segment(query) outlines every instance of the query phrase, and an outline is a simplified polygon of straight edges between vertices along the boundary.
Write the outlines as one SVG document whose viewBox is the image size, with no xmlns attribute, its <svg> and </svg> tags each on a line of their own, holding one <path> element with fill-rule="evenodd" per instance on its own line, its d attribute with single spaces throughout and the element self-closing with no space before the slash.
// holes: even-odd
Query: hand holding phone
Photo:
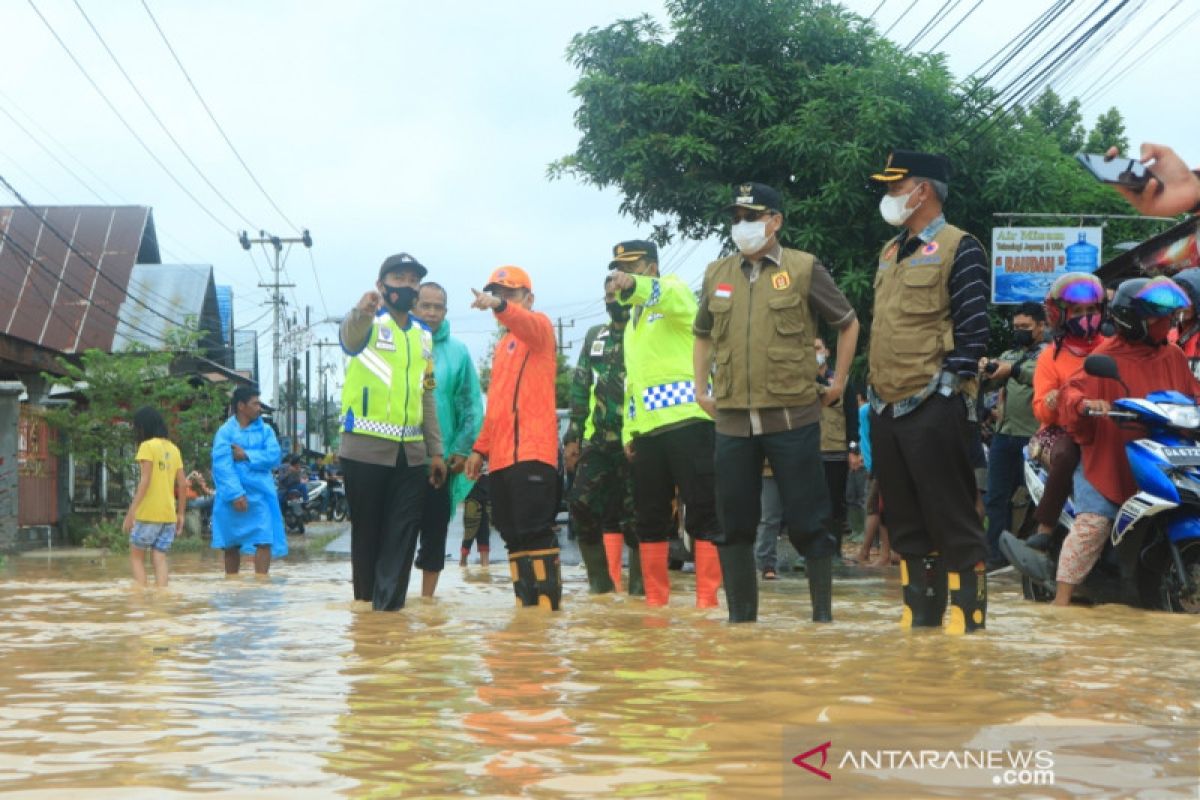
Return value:
<svg viewBox="0 0 1200 800">
<path fill-rule="evenodd" d="M 1154 176 L 1141 161 L 1124 156 L 1078 153 L 1076 157 L 1077 161 L 1100 181 L 1128 189 L 1140 193 Z"/>
</svg>

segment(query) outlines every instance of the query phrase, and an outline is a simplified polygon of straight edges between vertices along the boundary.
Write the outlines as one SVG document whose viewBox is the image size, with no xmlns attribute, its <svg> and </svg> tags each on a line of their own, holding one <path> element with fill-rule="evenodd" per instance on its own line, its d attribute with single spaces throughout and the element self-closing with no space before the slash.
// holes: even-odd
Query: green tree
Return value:
<svg viewBox="0 0 1200 800">
<path fill-rule="evenodd" d="M 1121 153 L 1127 153 L 1130 146 L 1122 116 L 1116 107 L 1112 107 L 1099 116 L 1088 135 L 1084 150 L 1090 153 L 1104 153 L 1109 147 L 1116 146 Z"/>
<path fill-rule="evenodd" d="M 180 448 L 186 470 L 209 468 L 212 437 L 227 416 L 227 389 L 194 375 L 171 375 L 171 366 L 177 359 L 195 356 L 194 337 L 176 332 L 169 352 L 134 349 L 114 355 L 92 348 L 81 355 L 77 364 L 64 358 L 59 360 L 64 375 L 44 375 L 49 383 L 74 389 L 80 399 L 70 407 L 52 408 L 46 413 L 47 422 L 59 432 L 59 453 L 69 452 L 80 465 L 106 464 L 114 475 L 131 476 L 135 453 L 130 422 L 133 412 L 145 404 L 159 409 L 167 423 L 173 442 Z M 101 505 L 107 508 L 107 497 L 101 497 Z"/>
<path fill-rule="evenodd" d="M 1085 129 L 1083 125 L 1079 99 L 1072 99 L 1065 103 L 1052 89 L 1046 88 L 1031 105 L 1026 114 L 1026 122 L 1047 135 L 1056 142 L 1063 153 L 1073 155 L 1082 149 L 1085 139 Z"/>
<path fill-rule="evenodd" d="M 878 192 L 866 187 L 866 176 L 880 169 L 893 146 L 947 152 L 956 166 L 946 216 L 989 244 L 994 212 L 1096 212 L 1128 210 L 1118 196 L 1096 183 L 1063 150 L 1063 143 L 1019 112 L 996 113 L 994 92 L 977 82 L 956 83 L 940 55 L 908 53 L 882 37 L 870 22 L 825 0 L 666 0 L 669 31 L 646 15 L 575 35 L 566 53 L 581 75 L 572 90 L 579 103 L 574 118 L 582 136 L 575 151 L 548 166 L 551 178 L 570 176 L 601 188 L 616 188 L 622 195 L 620 210 L 636 222 L 654 226 L 652 236 L 662 245 L 679 236 L 696 239 L 727 232 L 727 219 L 718 211 L 729 199 L 731 184 L 747 180 L 765 181 L 783 192 L 783 243 L 818 254 L 865 321 L 869 323 L 873 279 L 881 244 L 895 232 L 878 217 Z"/>
</svg>

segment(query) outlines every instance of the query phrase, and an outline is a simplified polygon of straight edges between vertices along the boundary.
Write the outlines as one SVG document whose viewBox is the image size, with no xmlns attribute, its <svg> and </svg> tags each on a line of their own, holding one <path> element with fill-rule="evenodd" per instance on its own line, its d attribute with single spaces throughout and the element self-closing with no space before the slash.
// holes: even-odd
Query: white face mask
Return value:
<svg viewBox="0 0 1200 800">
<path fill-rule="evenodd" d="M 826 355 L 823 353 L 819 353 L 816 355 L 816 359 L 818 366 L 824 366 L 826 362 Z"/>
<path fill-rule="evenodd" d="M 743 254 L 750 254 L 755 253 L 763 249 L 769 240 L 766 230 L 766 222 L 764 218 L 753 222 L 743 220 L 732 225 L 731 234 L 734 243 Z"/>
<path fill-rule="evenodd" d="M 919 206 L 911 208 L 906 208 L 907 203 L 917 189 L 915 188 L 905 195 L 884 195 L 879 206 L 882 218 L 890 225 L 898 227 L 903 225 Z"/>
</svg>

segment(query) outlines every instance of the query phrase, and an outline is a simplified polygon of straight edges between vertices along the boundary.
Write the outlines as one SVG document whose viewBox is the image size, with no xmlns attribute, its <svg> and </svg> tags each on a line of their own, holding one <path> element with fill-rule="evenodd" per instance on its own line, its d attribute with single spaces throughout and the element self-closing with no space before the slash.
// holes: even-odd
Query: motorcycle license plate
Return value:
<svg viewBox="0 0 1200 800">
<path fill-rule="evenodd" d="M 1162 451 L 1164 455 L 1171 464 L 1177 466 L 1200 466 L 1200 446 L 1179 446 L 1175 447 L 1164 447 Z"/>
</svg>

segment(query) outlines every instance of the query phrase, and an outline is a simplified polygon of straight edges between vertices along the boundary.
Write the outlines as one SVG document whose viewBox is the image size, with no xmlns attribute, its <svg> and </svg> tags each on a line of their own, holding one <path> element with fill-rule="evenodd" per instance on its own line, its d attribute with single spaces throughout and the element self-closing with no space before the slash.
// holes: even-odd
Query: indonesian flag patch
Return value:
<svg viewBox="0 0 1200 800">
<path fill-rule="evenodd" d="M 721 283 L 716 286 L 714 293 L 714 296 L 718 298 L 727 298 L 731 297 L 733 288 L 731 284 Z"/>
</svg>

